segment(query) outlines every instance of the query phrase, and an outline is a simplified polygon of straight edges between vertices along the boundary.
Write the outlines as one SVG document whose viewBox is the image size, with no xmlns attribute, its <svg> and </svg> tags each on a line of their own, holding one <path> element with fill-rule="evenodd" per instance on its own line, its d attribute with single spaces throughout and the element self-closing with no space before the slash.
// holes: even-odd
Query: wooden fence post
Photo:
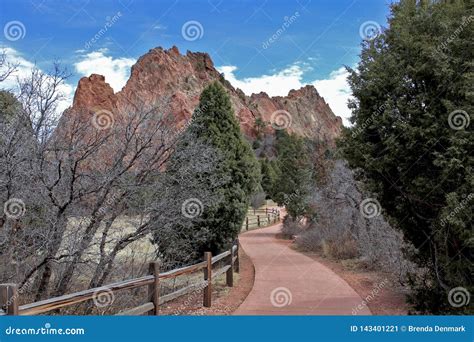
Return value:
<svg viewBox="0 0 474 342">
<path fill-rule="evenodd" d="M 230 287 L 233 287 L 233 260 L 234 256 L 233 247 L 234 245 L 232 244 L 230 248 L 230 257 L 229 268 L 226 272 L 226 285 Z"/>
<path fill-rule="evenodd" d="M 267 217 L 267 222 L 268 220 L 267 224 L 269 224 L 271 221 L 270 214 L 268 214 Z"/>
<path fill-rule="evenodd" d="M 160 282 L 159 278 L 160 266 L 161 263 L 159 261 L 149 262 L 149 274 L 154 276 L 154 282 L 148 286 L 148 300 L 154 304 L 154 310 L 149 312 L 149 315 L 158 315 L 159 311 L 160 288 Z"/>
<path fill-rule="evenodd" d="M 260 215 L 257 215 L 257 222 L 259 228 L 260 226 Z"/>
<path fill-rule="evenodd" d="M 205 252 L 204 257 L 205 262 L 206 261 L 207 265 L 205 269 L 204 270 L 204 280 L 207 280 L 207 285 L 204 289 L 203 302 L 203 306 L 206 307 L 211 307 L 212 301 L 212 253 L 210 252 Z"/>
<path fill-rule="evenodd" d="M 234 264 L 234 271 L 237 273 L 239 273 L 240 269 L 240 265 L 239 250 L 239 241 L 238 237 L 235 241 L 235 244 L 237 247 L 236 251 L 234 256 L 236 256 L 236 260 Z"/>
<path fill-rule="evenodd" d="M 8 315 L 18 315 L 19 312 L 18 307 L 19 307 L 18 302 L 18 288 L 16 284 L 8 283 L 10 284 L 0 284 L 0 306 L 4 311 Z"/>
<path fill-rule="evenodd" d="M 246 229 L 248 232 L 249 228 L 249 219 L 247 215 L 246 220 Z"/>
</svg>

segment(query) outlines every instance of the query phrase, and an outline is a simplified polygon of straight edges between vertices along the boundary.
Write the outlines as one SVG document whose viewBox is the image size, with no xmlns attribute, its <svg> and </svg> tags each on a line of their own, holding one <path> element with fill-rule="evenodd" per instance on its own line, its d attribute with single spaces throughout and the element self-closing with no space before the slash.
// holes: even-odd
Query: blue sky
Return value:
<svg viewBox="0 0 474 342">
<path fill-rule="evenodd" d="M 240 1 L 218 0 L 191 1 L 187 0 L 126 0 L 114 1 L 70 0 L 55 1 L 43 0 L 2 0 L 0 6 L 0 23 L 3 33 L 0 37 L 0 43 L 11 57 L 21 62 L 25 70 L 34 62 L 45 71 L 56 58 L 69 68 L 73 75 L 69 81 L 71 94 L 79 78 L 94 72 L 104 74 L 115 90 L 119 90 L 127 79 L 130 67 L 138 58 L 152 48 L 159 46 L 166 48 L 176 45 L 183 54 L 187 50 L 208 52 L 221 72 L 234 84 L 247 92 L 266 91 L 271 95 L 285 95 L 289 89 L 306 84 L 314 84 L 338 115 L 348 117 L 348 111 L 344 103 L 349 95 L 343 65 L 353 66 L 357 63 L 361 40 L 367 32 L 372 34 L 385 25 L 389 10 L 390 0 L 244 0 Z"/>
</svg>

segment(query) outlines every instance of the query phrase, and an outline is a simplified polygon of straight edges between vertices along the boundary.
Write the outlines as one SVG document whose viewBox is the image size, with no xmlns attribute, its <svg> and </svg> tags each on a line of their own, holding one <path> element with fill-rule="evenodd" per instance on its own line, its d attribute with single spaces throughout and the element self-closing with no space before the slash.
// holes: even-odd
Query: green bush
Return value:
<svg viewBox="0 0 474 342">
<path fill-rule="evenodd" d="M 469 121 L 474 111 L 472 87 L 474 83 L 473 63 L 474 58 L 473 5 L 467 1 L 423 1 L 407 0 L 392 5 L 392 14 L 389 20 L 390 27 L 374 40 L 364 42 L 358 70 L 350 70 L 349 82 L 355 99 L 351 102 L 353 127 L 345 131 L 342 146 L 351 166 L 362 170 L 369 190 L 374 193 L 395 227 L 399 227 L 418 251 L 415 261 L 428 272 L 414 275 L 412 282 L 414 293 L 410 298 L 417 312 L 443 314 L 474 314 L 474 306 L 467 301 L 461 305 L 453 305 L 453 290 L 463 288 L 465 292 L 474 294 L 474 274 L 472 265 L 474 258 L 473 202 L 465 200 L 471 196 L 474 185 L 473 166 L 474 136 Z"/>
</svg>

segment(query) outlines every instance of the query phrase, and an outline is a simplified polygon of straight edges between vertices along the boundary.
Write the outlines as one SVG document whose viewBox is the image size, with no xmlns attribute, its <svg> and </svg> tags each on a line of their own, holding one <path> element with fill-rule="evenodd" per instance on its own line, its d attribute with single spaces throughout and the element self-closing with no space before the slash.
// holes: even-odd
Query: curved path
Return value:
<svg viewBox="0 0 474 342">
<path fill-rule="evenodd" d="M 363 315 L 371 315 L 370 310 L 362 304 L 363 300 L 344 280 L 327 267 L 305 255 L 290 248 L 290 242 L 276 239 L 276 234 L 280 232 L 281 224 L 269 227 L 250 231 L 240 235 L 239 240 L 243 249 L 253 262 L 255 269 L 255 280 L 253 288 L 246 299 L 233 314 L 240 315 L 350 315 L 354 314 Z"/>
</svg>

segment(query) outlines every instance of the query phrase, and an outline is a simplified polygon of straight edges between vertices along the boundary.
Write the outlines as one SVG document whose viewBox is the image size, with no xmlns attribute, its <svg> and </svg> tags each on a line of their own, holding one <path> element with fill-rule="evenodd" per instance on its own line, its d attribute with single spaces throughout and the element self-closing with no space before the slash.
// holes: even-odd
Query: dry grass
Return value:
<svg viewBox="0 0 474 342">
<path fill-rule="evenodd" d="M 146 262 L 154 259 L 156 248 L 151 242 L 152 235 L 150 234 L 130 244 L 117 254 L 117 262 L 128 262 L 131 260 Z M 138 217 L 121 216 L 116 219 L 112 225 L 108 234 L 105 251 L 110 252 L 117 241 L 124 236 L 133 232 L 142 223 Z M 85 224 L 84 223 L 87 218 L 70 218 L 68 224 L 68 229 L 61 247 L 63 251 L 72 249 L 75 243 L 83 234 Z M 88 260 L 97 261 L 99 254 L 99 246 L 105 226 L 102 223 L 85 254 Z"/>
<path fill-rule="evenodd" d="M 270 221 L 268 220 L 268 216 L 263 213 L 254 212 L 253 208 L 249 207 L 247 214 L 247 216 L 245 216 L 249 218 L 249 230 L 251 230 L 268 226 L 269 226 L 275 223 L 274 222 L 273 216 L 270 216 Z M 276 203 L 271 200 L 266 200 L 266 204 L 257 209 L 260 210 L 265 210 L 266 208 L 270 209 L 279 207 Z M 246 227 L 245 220 L 242 226 L 242 232 L 246 231 Z M 260 216 L 260 227 L 258 226 L 257 221 L 257 217 Z"/>
<path fill-rule="evenodd" d="M 322 250 L 325 257 L 337 259 L 341 260 L 354 259 L 358 257 L 359 255 L 357 242 L 355 240 L 348 238 L 336 241 L 330 241 L 323 240 L 321 244 Z"/>
</svg>

